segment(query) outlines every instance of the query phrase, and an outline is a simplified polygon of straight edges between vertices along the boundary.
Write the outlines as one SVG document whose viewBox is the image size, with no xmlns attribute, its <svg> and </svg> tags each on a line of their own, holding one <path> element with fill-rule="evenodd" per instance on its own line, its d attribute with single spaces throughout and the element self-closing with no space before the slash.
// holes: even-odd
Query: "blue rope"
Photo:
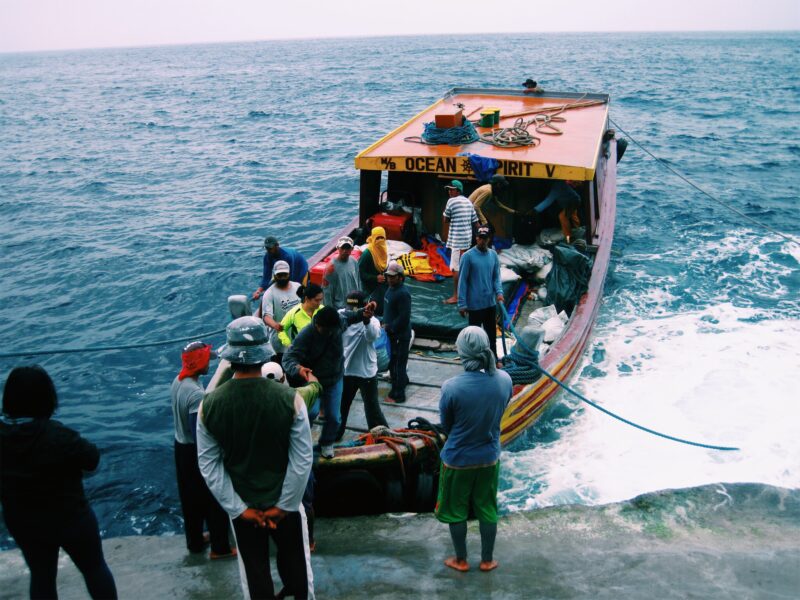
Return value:
<svg viewBox="0 0 800 600">
<path fill-rule="evenodd" d="M 612 417 L 624 423 L 651 434 L 670 440 L 689 445 L 710 449 L 724 451 L 738 451 L 739 448 L 733 447 L 718 446 L 695 442 L 661 433 L 633 422 L 613 413 L 587 398 L 567 385 L 547 371 L 539 366 L 540 372 L 550 379 L 563 389 L 591 406 Z M 523 349 L 530 353 L 534 352 L 524 342 L 515 330 L 513 323 L 510 323 L 510 329 L 517 339 L 517 343 L 522 345 Z M 504 305 L 501 303 L 500 305 L 505 318 L 508 319 L 508 314 Z"/>
<path fill-rule="evenodd" d="M 409 141 L 416 141 L 419 139 L 423 143 L 430 145 L 440 145 L 447 144 L 455 146 L 469 144 L 478 141 L 480 138 L 472 123 L 468 120 L 464 120 L 463 126 L 448 128 L 439 128 L 432 122 L 424 124 L 424 131 L 420 138 L 406 138 Z"/>
<path fill-rule="evenodd" d="M 226 329 L 215 330 L 215 331 L 198 334 L 192 336 L 154 342 L 122 345 L 64 349 L 16 352 L 12 353 L 0 353 L 0 358 L 8 358 L 76 353 L 82 353 L 99 352 L 132 349 L 167 345 L 207 338 L 224 333 Z"/>
</svg>

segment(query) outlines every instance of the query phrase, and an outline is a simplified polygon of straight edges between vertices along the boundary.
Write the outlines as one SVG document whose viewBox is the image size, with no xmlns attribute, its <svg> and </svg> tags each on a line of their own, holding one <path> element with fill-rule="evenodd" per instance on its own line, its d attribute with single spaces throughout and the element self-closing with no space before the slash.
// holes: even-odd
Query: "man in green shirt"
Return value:
<svg viewBox="0 0 800 600">
<path fill-rule="evenodd" d="M 268 329 L 260 319 L 248 316 L 234 320 L 227 327 L 227 344 L 220 353 L 221 358 L 230 361 L 234 376 L 206 396 L 200 408 L 197 429 L 198 459 L 201 472 L 213 494 L 232 519 L 239 555 L 244 595 L 254 598 L 273 598 L 274 594 L 269 557 L 269 542 L 271 537 L 277 548 L 277 566 L 284 588 L 279 594 L 303 598 L 314 598 L 306 520 L 301 501 L 311 469 L 313 456 L 308 414 L 304 400 L 297 392 L 273 380 L 262 377 L 261 367 L 271 356 Z"/>
</svg>

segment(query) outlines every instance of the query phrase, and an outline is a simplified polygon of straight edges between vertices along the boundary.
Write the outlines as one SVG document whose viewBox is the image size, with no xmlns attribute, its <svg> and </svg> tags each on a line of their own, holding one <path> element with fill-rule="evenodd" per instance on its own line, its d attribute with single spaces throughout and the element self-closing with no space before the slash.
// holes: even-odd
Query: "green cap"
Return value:
<svg viewBox="0 0 800 600">
<path fill-rule="evenodd" d="M 452 180 L 449 185 L 445 185 L 445 189 L 456 189 L 461 192 L 463 192 L 463 185 L 461 181 L 457 180 Z"/>
</svg>

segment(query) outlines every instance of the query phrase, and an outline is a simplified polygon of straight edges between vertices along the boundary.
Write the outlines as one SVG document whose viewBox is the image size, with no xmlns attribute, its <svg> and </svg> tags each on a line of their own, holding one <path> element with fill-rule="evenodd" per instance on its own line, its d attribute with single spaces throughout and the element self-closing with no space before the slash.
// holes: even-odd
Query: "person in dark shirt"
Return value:
<svg viewBox="0 0 800 600">
<path fill-rule="evenodd" d="M 261 295 L 272 283 L 273 269 L 277 261 L 284 261 L 289 264 L 290 270 L 290 280 L 304 285 L 308 271 L 308 264 L 305 258 L 297 251 L 290 248 L 282 248 L 277 238 L 273 236 L 269 236 L 264 240 L 265 253 L 263 261 L 263 269 L 261 281 L 259 286 L 252 296 L 253 301 L 259 299 Z"/>
<path fill-rule="evenodd" d="M 76 432 L 51 418 L 57 406 L 56 390 L 51 378 L 41 366 L 20 366 L 12 370 L 4 386 L 2 406 L 3 419 L 0 423 L 0 499 L 7 528 L 22 552 L 31 573 L 30 598 L 56 598 L 59 549 L 63 547 L 83 576 L 91 598 L 117 598 L 117 592 L 113 577 L 104 559 L 97 520 L 85 497 L 82 481 L 83 473 L 98 468 L 99 454 L 97 447 L 84 439 Z"/>
<path fill-rule="evenodd" d="M 384 315 L 383 326 L 386 331 L 390 341 L 390 362 L 389 366 L 391 383 L 391 389 L 386 401 L 392 403 L 402 403 L 406 401 L 405 390 L 408 383 L 407 368 L 408 355 L 411 336 L 411 296 L 404 283 L 404 272 L 402 266 L 395 261 L 391 261 L 387 266 L 386 279 L 389 286 L 384 298 Z"/>
</svg>

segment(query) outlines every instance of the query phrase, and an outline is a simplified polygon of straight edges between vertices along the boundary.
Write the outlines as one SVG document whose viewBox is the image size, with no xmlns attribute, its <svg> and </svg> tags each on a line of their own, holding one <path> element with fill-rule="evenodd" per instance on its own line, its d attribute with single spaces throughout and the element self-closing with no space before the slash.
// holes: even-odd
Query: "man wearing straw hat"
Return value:
<svg viewBox="0 0 800 600">
<path fill-rule="evenodd" d="M 234 376 L 205 397 L 200 408 L 197 427 L 198 457 L 201 471 L 212 492 L 231 518 L 238 547 L 242 585 L 245 597 L 260 598 L 275 598 L 269 558 L 270 537 L 277 547 L 277 568 L 284 586 L 279 597 L 313 598 L 314 594 L 306 520 L 301 502 L 311 469 L 313 456 L 308 414 L 304 400 L 296 391 L 262 375 L 262 366 L 272 355 L 267 327 L 259 318 L 248 316 L 231 321 L 226 330 L 227 344 L 220 353 L 221 358 L 230 361 Z"/>
<path fill-rule="evenodd" d="M 491 571 L 499 565 L 492 557 L 497 529 L 497 492 L 499 472 L 501 418 L 512 394 L 512 379 L 505 371 L 497 370 L 486 332 L 476 326 L 467 326 L 459 334 L 455 344 L 465 372 L 446 381 L 442 386 L 439 406 L 441 423 L 448 437 L 440 455 L 442 461 L 438 496 L 435 513 L 439 521 L 448 524 L 456 555 L 445 559 L 445 565 L 459 571 L 469 571 L 466 546 L 467 520 L 471 508 L 478 519 L 481 541 L 480 571 Z"/>
</svg>

